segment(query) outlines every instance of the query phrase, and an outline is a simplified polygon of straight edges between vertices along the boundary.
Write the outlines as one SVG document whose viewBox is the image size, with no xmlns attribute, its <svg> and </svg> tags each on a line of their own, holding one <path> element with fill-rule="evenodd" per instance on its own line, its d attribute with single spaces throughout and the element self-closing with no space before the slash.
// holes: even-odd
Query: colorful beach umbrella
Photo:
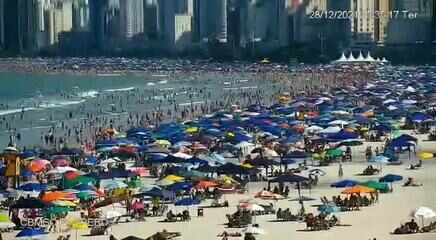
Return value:
<svg viewBox="0 0 436 240">
<path fill-rule="evenodd" d="M 17 238 L 24 239 L 39 239 L 44 238 L 47 234 L 43 229 L 27 228 L 25 228 L 16 235 Z"/>
<path fill-rule="evenodd" d="M 342 194 L 358 194 L 367 193 L 371 193 L 375 192 L 375 189 L 366 187 L 364 186 L 356 185 L 356 186 L 346 189 L 343 192 L 342 190 Z"/>
</svg>

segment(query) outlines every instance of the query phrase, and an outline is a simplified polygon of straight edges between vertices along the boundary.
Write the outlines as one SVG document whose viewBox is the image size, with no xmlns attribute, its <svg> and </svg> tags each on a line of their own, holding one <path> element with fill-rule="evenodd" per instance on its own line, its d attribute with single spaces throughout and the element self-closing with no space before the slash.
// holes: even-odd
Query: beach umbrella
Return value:
<svg viewBox="0 0 436 240">
<path fill-rule="evenodd" d="M 375 181 L 370 180 L 359 184 L 360 185 L 375 189 L 383 192 L 387 192 L 389 190 L 389 186 L 385 183 L 383 183 Z"/>
<path fill-rule="evenodd" d="M 52 192 L 45 192 L 41 199 L 44 202 L 51 202 L 59 200 L 63 200 L 67 201 L 71 200 L 71 201 L 76 199 L 74 195 L 74 194 L 67 192 L 54 191 Z"/>
<path fill-rule="evenodd" d="M 78 170 L 72 167 L 66 166 L 64 167 L 56 167 L 48 171 L 47 174 L 63 174 L 70 171 L 78 171 Z"/>
<path fill-rule="evenodd" d="M 25 228 L 16 235 L 17 238 L 22 239 L 41 239 L 45 237 L 46 237 L 47 233 L 42 229 L 30 228 Z"/>
<path fill-rule="evenodd" d="M 68 207 L 56 206 L 52 206 L 44 210 L 44 215 L 48 217 L 55 216 L 64 215 L 68 213 L 71 209 Z"/>
<path fill-rule="evenodd" d="M 127 184 L 129 188 L 139 188 L 143 186 L 143 182 L 139 179 L 134 179 L 130 181 Z"/>
<path fill-rule="evenodd" d="M 318 169 L 312 169 L 310 170 L 309 171 L 309 175 L 313 175 L 324 176 L 326 175 L 326 172 L 324 170 Z"/>
<path fill-rule="evenodd" d="M 410 213 L 410 216 L 414 218 L 422 220 L 421 221 L 423 227 L 424 225 L 424 220 L 429 219 L 435 218 L 436 217 L 436 213 L 431 209 L 427 207 L 419 207 L 415 209 Z"/>
<path fill-rule="evenodd" d="M 267 200 L 280 200 L 285 198 L 285 197 L 279 194 L 276 194 L 269 191 L 267 191 L 263 190 L 255 194 L 254 198 L 259 198 Z"/>
<path fill-rule="evenodd" d="M 420 152 L 418 155 L 419 159 L 424 160 L 429 160 L 435 158 L 435 154 L 427 152 Z"/>
<path fill-rule="evenodd" d="M 75 233 L 76 237 L 75 236 L 76 240 L 78 239 L 78 231 L 80 230 L 84 230 L 88 229 L 88 224 L 84 222 L 81 222 L 80 220 L 76 220 L 71 222 L 67 225 L 71 228 L 69 229 L 75 230 L 76 234 Z"/>
<path fill-rule="evenodd" d="M 363 145 L 363 141 L 359 139 L 345 139 L 347 140 L 343 140 L 339 142 L 338 141 L 338 146 L 358 146 Z"/>
<path fill-rule="evenodd" d="M 10 222 L 9 216 L 5 214 L 0 214 L 0 223 L 6 222 Z"/>
<path fill-rule="evenodd" d="M 122 214 L 116 211 L 110 210 L 111 211 L 107 211 L 104 215 L 105 218 L 108 219 L 112 219 L 117 218 L 122 216 Z"/>
<path fill-rule="evenodd" d="M 301 202 L 308 201 L 312 201 L 316 200 L 316 199 L 304 196 L 301 196 L 301 197 L 290 199 L 289 201 Z"/>
<path fill-rule="evenodd" d="M 63 207 L 75 207 L 78 206 L 74 203 L 70 201 L 60 200 L 56 200 L 50 203 L 54 204 L 52 205 Z"/>
<path fill-rule="evenodd" d="M 252 226 L 248 227 L 244 229 L 243 228 L 243 232 L 247 234 L 258 235 L 265 235 L 266 233 L 267 232 L 263 229 L 258 227 L 257 227 Z"/>
<path fill-rule="evenodd" d="M 66 159 L 65 159 L 59 158 L 61 159 L 56 159 L 52 161 L 52 165 L 55 167 L 67 167 L 69 165 L 69 161 Z"/>
<path fill-rule="evenodd" d="M 196 189 L 206 189 L 219 186 L 218 182 L 217 184 L 216 182 L 203 180 L 204 181 L 199 181 L 195 186 Z"/>
<path fill-rule="evenodd" d="M 379 179 L 379 182 L 388 182 L 390 183 L 403 180 L 403 177 L 399 175 L 389 174 L 386 175 Z"/>
<path fill-rule="evenodd" d="M 81 175 L 78 171 L 68 171 L 64 173 L 64 178 L 68 180 L 73 180 Z"/>
<path fill-rule="evenodd" d="M 200 204 L 200 200 L 191 198 L 186 198 L 176 201 L 174 205 L 177 206 L 187 206 L 198 205 Z"/>
<path fill-rule="evenodd" d="M 175 175 L 169 175 L 163 178 L 163 179 L 175 182 L 181 182 L 185 180 L 183 177 Z"/>
<path fill-rule="evenodd" d="M 345 194 L 358 194 L 367 193 L 371 193 L 375 192 L 375 189 L 366 187 L 364 186 L 356 185 L 356 186 L 346 189 L 340 193 Z"/>
<path fill-rule="evenodd" d="M 249 211 L 263 211 L 265 210 L 264 207 L 261 206 L 257 204 L 253 203 L 242 203 L 238 206 L 241 208 Z"/>
<path fill-rule="evenodd" d="M 327 156 L 331 158 L 337 158 L 343 156 L 344 152 L 340 149 L 338 148 L 334 148 L 336 149 L 331 149 L 327 150 L 326 155 Z"/>
<path fill-rule="evenodd" d="M 270 180 L 270 182 L 281 182 L 298 183 L 308 181 L 309 179 L 305 177 L 299 175 L 293 174 L 283 174 L 285 175 L 281 175 Z"/>
<path fill-rule="evenodd" d="M 107 190 L 111 190 L 123 188 L 127 188 L 128 186 L 128 185 L 120 181 L 114 180 L 110 180 L 110 181 L 102 183 L 101 184 L 102 187 Z"/>
<path fill-rule="evenodd" d="M 347 180 L 342 180 L 331 184 L 330 186 L 333 187 L 338 188 L 353 187 L 359 184 L 359 182 L 354 180 L 350 180 L 346 179 Z"/>
<path fill-rule="evenodd" d="M 23 199 L 19 199 L 10 207 L 13 209 L 30 209 L 43 208 L 47 205 L 44 202 L 39 199 L 35 198 L 27 198 Z"/>
<path fill-rule="evenodd" d="M 27 168 L 29 170 L 34 173 L 38 173 L 46 169 L 46 166 L 51 163 L 47 160 L 39 159 L 38 160 L 34 160 L 30 162 Z"/>
<path fill-rule="evenodd" d="M 341 210 L 340 208 L 334 205 L 330 204 L 326 204 L 319 206 L 318 209 L 319 212 L 324 214 L 328 215 L 332 213 L 340 212 Z"/>
<path fill-rule="evenodd" d="M 168 186 L 167 185 L 168 190 L 176 192 L 183 191 L 189 191 L 193 186 L 193 184 L 189 182 L 177 182 Z"/>
<path fill-rule="evenodd" d="M 332 126 L 328 127 L 324 129 L 319 131 L 320 134 L 333 134 L 337 133 L 341 131 L 341 128 L 337 126 Z"/>
<path fill-rule="evenodd" d="M 389 163 L 389 159 L 391 159 L 387 157 L 382 155 L 377 155 L 370 159 L 370 162 L 383 163 Z"/>
<path fill-rule="evenodd" d="M 82 191 L 84 192 L 80 192 L 75 195 L 79 198 L 79 199 L 83 201 L 87 201 L 93 199 L 95 199 L 97 197 L 97 193 L 89 191 Z"/>
<path fill-rule="evenodd" d="M 18 189 L 24 191 L 40 191 L 47 190 L 47 184 L 33 183 L 27 183 L 25 184 L 20 186 Z"/>
</svg>

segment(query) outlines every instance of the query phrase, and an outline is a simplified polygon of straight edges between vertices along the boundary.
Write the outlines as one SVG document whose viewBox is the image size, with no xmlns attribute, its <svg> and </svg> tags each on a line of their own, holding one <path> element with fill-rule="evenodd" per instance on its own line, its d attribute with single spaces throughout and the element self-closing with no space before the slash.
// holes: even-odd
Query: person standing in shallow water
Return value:
<svg viewBox="0 0 436 240">
<path fill-rule="evenodd" d="M 339 163 L 338 175 L 340 179 L 341 178 L 343 177 L 343 170 L 342 163 Z"/>
</svg>

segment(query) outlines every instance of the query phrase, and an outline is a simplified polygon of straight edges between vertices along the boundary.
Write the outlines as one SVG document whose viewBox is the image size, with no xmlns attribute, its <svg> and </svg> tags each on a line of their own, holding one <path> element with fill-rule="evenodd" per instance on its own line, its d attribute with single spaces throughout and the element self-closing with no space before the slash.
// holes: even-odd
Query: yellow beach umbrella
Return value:
<svg viewBox="0 0 436 240">
<path fill-rule="evenodd" d="M 171 143 L 167 140 L 156 140 L 156 142 L 155 143 L 162 146 L 171 146 Z"/>
<path fill-rule="evenodd" d="M 191 134 L 196 133 L 200 130 L 199 129 L 198 127 L 189 127 L 191 128 L 187 128 L 185 131 L 185 132 Z"/>
<path fill-rule="evenodd" d="M 75 239 L 77 240 L 78 238 L 78 230 L 84 230 L 88 229 L 88 224 L 79 220 L 75 219 L 77 220 L 70 221 L 68 224 L 68 225 L 72 230 L 76 230 L 76 237 Z"/>
<path fill-rule="evenodd" d="M 57 206 L 68 207 L 74 207 L 78 206 L 74 203 L 70 201 L 69 201 L 58 200 L 53 202 L 51 203 Z"/>
<path fill-rule="evenodd" d="M 419 158 L 422 160 L 429 160 L 435 158 L 435 155 L 432 153 L 426 152 L 422 152 L 418 154 Z"/>
<path fill-rule="evenodd" d="M 184 181 L 184 178 L 180 176 L 174 175 L 169 175 L 165 177 L 164 180 L 166 180 L 176 182 L 180 182 Z"/>
<path fill-rule="evenodd" d="M 243 164 L 240 166 L 251 169 L 251 168 L 255 167 L 254 166 L 248 163 L 244 163 L 246 164 Z"/>
</svg>

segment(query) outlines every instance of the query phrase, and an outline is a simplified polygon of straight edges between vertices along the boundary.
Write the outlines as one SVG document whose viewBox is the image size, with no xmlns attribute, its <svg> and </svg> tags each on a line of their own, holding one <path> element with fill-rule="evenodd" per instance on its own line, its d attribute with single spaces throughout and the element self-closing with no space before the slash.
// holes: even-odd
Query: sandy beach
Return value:
<svg viewBox="0 0 436 240">
<path fill-rule="evenodd" d="M 380 147 L 381 143 L 365 143 L 364 145 L 353 147 L 353 163 L 343 163 L 344 174 L 342 178 L 338 178 L 338 165 L 334 164 L 327 167 L 321 167 L 327 174 L 321 177 L 317 186 L 310 190 L 302 190 L 302 195 L 317 200 L 304 202 L 306 210 L 317 214 L 316 205 L 321 203 L 319 199 L 324 196 L 330 198 L 339 194 L 342 189 L 329 187 L 331 183 L 342 179 L 354 179 L 360 181 L 375 180 L 386 174 L 398 174 L 405 177 L 413 177 L 424 186 L 420 187 L 401 187 L 402 183 L 393 183 L 394 191 L 390 193 L 380 194 L 379 203 L 369 207 L 365 207 L 358 211 L 336 213 L 341 223 L 348 226 L 336 227 L 326 231 L 311 232 L 306 230 L 305 222 L 276 222 L 276 215 L 257 216 L 254 221 L 266 231 L 265 235 L 256 236 L 256 239 L 274 239 L 278 240 L 297 239 L 315 240 L 320 239 L 345 240 L 353 239 L 358 240 L 376 239 L 389 240 L 407 239 L 414 240 L 431 240 L 436 238 L 436 233 L 421 233 L 409 235 L 392 235 L 391 232 L 402 223 L 409 221 L 411 210 L 421 206 L 436 208 L 435 195 L 436 184 L 434 172 L 436 171 L 436 161 L 426 161 L 420 170 L 408 170 L 408 154 L 403 154 L 400 158 L 405 164 L 397 166 L 383 166 L 381 174 L 372 176 L 356 176 L 369 165 L 364 159 L 364 150 L 368 145 Z M 225 194 L 223 199 L 230 201 L 230 208 L 205 208 L 203 217 L 196 217 L 197 206 L 188 207 L 193 217 L 190 222 L 168 223 L 162 223 L 163 217 L 148 217 L 145 222 L 131 222 L 112 225 L 110 232 L 119 239 L 132 235 L 144 238 L 164 229 L 173 232 L 179 232 L 183 235 L 179 239 L 199 240 L 208 239 L 221 239 L 216 236 L 224 231 L 231 232 L 238 232 L 242 230 L 225 227 L 227 220 L 224 214 L 230 214 L 236 211 L 236 207 L 240 201 L 250 199 L 258 203 L 273 203 L 275 208 L 290 208 L 292 212 L 297 212 L 299 208 L 298 202 L 288 200 L 298 197 L 296 190 L 292 190 L 288 199 L 276 201 L 265 201 L 254 198 L 254 194 L 267 186 L 267 182 L 257 182 L 248 184 L 248 194 Z M 420 135 L 417 150 L 435 148 L 436 143 L 424 141 L 425 135 Z M 78 230 L 79 239 L 109 239 L 109 235 L 101 236 L 87 236 L 89 230 Z M 125 207 L 117 204 L 104 208 L 104 211 L 115 210 L 121 212 L 125 211 Z M 13 239 L 16 233 L 7 233 L 2 237 L 6 239 Z M 50 233 L 47 239 L 56 239 L 59 234 Z M 61 235 L 71 234 L 74 240 L 75 231 L 62 232 Z M 169 207 L 179 212 L 187 207 Z M 199 207 L 210 204 L 210 200 L 202 203 Z M 145 179 L 151 183 L 154 179 Z M 77 216 L 78 212 L 70 214 Z"/>
</svg>

